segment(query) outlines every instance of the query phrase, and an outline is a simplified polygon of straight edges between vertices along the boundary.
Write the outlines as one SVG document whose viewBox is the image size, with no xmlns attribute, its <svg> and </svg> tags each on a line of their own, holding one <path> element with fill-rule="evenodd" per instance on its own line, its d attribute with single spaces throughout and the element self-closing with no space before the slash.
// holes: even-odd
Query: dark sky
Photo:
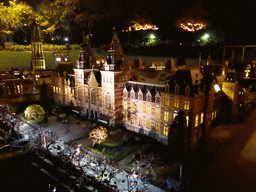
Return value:
<svg viewBox="0 0 256 192">
<path fill-rule="evenodd" d="M 110 25 L 110 29 L 114 26 L 124 26 L 125 21 L 134 13 L 136 13 L 146 18 L 151 20 L 153 24 L 159 25 L 159 28 L 162 33 L 168 35 L 177 35 L 182 30 L 177 30 L 174 26 L 175 21 L 191 9 L 196 2 L 200 0 L 129 0 L 125 1 L 115 0 L 94 0 L 94 2 L 98 2 L 106 4 L 104 11 L 106 18 L 104 22 L 105 26 Z M 211 27 L 222 31 L 226 41 L 234 41 L 236 42 L 243 41 L 247 43 L 251 42 L 256 43 L 256 0 L 201 0 L 203 8 L 209 15 L 204 17 L 211 22 Z M 31 4 L 45 1 L 42 0 L 25 0 Z"/>
</svg>

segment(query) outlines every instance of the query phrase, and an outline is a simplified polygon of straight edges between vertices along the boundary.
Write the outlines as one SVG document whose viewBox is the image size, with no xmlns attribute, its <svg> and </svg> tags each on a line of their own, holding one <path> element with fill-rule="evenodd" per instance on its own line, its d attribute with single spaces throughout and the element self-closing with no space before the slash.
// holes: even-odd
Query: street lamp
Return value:
<svg viewBox="0 0 256 192">
<path fill-rule="evenodd" d="M 209 37 L 209 34 L 206 33 L 202 38 L 206 41 Z"/>
<path fill-rule="evenodd" d="M 68 37 L 65 37 L 64 40 L 67 41 L 69 40 Z"/>
</svg>

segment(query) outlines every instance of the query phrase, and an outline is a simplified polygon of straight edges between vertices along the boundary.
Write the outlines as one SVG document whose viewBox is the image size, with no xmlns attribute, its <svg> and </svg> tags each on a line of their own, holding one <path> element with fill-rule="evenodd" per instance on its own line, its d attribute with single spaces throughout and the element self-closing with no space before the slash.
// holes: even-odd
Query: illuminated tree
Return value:
<svg viewBox="0 0 256 192">
<path fill-rule="evenodd" d="M 27 107 L 24 113 L 25 113 L 25 117 L 29 119 L 30 120 L 37 122 L 39 122 L 43 120 L 44 116 L 45 113 L 43 108 L 39 105 L 29 105 L 31 106 Z"/>
<path fill-rule="evenodd" d="M 7 35 L 7 41 L 9 41 L 9 35 L 13 33 L 16 29 L 27 25 L 29 24 L 28 21 L 30 21 L 33 15 L 33 12 L 32 7 L 29 6 L 22 2 L 18 3 L 17 0 L 11 0 L 13 1 L 9 1 L 9 6 L 5 6 L 4 3 L 0 3 L 0 14 L 1 32 Z"/>
<path fill-rule="evenodd" d="M 30 137 L 28 145 L 31 151 L 32 150 L 49 151 L 53 146 L 56 142 L 58 138 L 58 135 L 50 130 L 44 131 L 40 129 L 36 130 L 28 137 Z"/>
<path fill-rule="evenodd" d="M 107 129 L 102 127 L 103 126 L 98 126 L 100 127 L 95 128 L 89 133 L 89 137 L 92 141 L 93 143 L 93 147 L 95 144 L 99 144 L 105 141 L 108 136 L 107 133 Z"/>
</svg>

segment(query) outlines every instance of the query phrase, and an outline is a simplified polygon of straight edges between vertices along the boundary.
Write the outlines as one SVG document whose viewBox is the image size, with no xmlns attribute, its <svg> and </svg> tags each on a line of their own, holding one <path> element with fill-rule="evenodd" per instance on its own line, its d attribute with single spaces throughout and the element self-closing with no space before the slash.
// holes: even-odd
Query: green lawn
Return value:
<svg viewBox="0 0 256 192">
<path fill-rule="evenodd" d="M 12 68 L 12 67 L 23 68 L 25 69 L 30 68 L 31 58 L 31 51 L 23 52 L 25 51 L 0 51 L 0 70 L 4 70 Z M 49 69 L 53 69 L 56 67 L 56 63 L 55 65 L 54 60 L 53 51 L 45 51 L 44 54 L 46 63 L 46 67 Z M 79 50 L 72 50 L 70 53 L 70 60 L 74 65 L 79 55 Z"/>
</svg>

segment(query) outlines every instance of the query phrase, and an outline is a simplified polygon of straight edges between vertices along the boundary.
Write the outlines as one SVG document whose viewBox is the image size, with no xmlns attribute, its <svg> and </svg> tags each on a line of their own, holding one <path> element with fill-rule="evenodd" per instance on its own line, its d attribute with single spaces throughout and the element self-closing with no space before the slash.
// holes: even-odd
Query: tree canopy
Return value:
<svg viewBox="0 0 256 192">
<path fill-rule="evenodd" d="M 27 107 L 24 113 L 25 113 L 25 117 L 29 119 L 30 120 L 39 122 L 43 120 L 45 112 L 43 108 L 44 107 L 42 107 L 39 105 L 33 104 L 35 105 L 31 105 Z"/>
<path fill-rule="evenodd" d="M 31 21 L 33 16 L 33 12 L 32 7 L 22 2 L 20 3 L 17 2 L 17 0 L 11 0 L 13 1 L 9 1 L 9 5 L 7 6 L 3 4 L 5 3 L 0 3 L 0 20 L 1 26 L 0 31 L 8 35 L 13 33 L 17 28 L 31 24 L 28 22 Z"/>
</svg>

